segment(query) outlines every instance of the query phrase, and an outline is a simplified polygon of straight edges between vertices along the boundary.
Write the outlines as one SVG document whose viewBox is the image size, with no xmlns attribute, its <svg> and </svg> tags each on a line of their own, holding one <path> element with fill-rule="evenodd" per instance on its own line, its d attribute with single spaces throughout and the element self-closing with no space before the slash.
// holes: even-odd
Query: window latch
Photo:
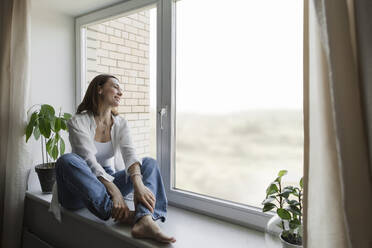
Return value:
<svg viewBox="0 0 372 248">
<path fill-rule="evenodd" d="M 159 112 L 160 116 L 160 129 L 163 130 L 163 118 L 164 120 L 163 116 L 164 118 L 167 114 L 167 106 L 166 106 L 162 108 L 161 108 Z"/>
</svg>

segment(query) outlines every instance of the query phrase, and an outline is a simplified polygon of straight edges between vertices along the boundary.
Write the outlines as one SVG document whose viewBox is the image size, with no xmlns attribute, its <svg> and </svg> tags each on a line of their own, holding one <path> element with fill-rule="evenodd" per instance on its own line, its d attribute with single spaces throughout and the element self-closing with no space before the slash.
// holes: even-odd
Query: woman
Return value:
<svg viewBox="0 0 372 248">
<path fill-rule="evenodd" d="M 164 243 L 174 243 L 175 239 L 162 233 L 155 221 L 161 219 L 164 223 L 166 215 L 167 201 L 162 180 L 156 160 L 147 157 L 139 162 L 132 144 L 127 121 L 118 115 L 115 109 L 119 104 L 122 94 L 118 79 L 111 75 L 103 74 L 95 77 L 90 84 L 82 102 L 78 107 L 76 115 L 68 121 L 69 137 L 72 148 L 72 153 L 63 155 L 57 160 L 56 169 L 56 175 L 58 190 L 58 201 L 64 208 L 73 210 L 86 207 L 95 215 L 101 219 L 106 220 L 111 217 L 116 221 L 132 224 L 132 236 L 139 238 L 151 238 Z M 122 197 L 134 191 L 135 211 L 130 211 Z M 114 174 L 113 167 L 117 170 Z"/>
</svg>

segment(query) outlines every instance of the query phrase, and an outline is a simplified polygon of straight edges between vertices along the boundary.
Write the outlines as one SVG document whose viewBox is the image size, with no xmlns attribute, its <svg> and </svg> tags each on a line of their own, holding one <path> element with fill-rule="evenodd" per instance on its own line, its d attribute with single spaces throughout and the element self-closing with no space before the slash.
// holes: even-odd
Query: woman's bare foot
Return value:
<svg viewBox="0 0 372 248">
<path fill-rule="evenodd" d="M 143 217 L 133 226 L 132 231 L 132 233 L 133 237 L 138 238 L 150 238 L 160 242 L 167 243 L 172 243 L 176 242 L 176 238 L 168 236 L 161 232 L 160 228 L 159 227 L 152 218 L 151 215 L 147 215 Z"/>
<path fill-rule="evenodd" d="M 128 215 L 128 218 L 126 219 L 123 218 L 118 221 L 121 223 L 127 224 L 132 226 L 133 224 L 134 226 L 135 220 L 135 211 L 130 211 Z"/>
</svg>

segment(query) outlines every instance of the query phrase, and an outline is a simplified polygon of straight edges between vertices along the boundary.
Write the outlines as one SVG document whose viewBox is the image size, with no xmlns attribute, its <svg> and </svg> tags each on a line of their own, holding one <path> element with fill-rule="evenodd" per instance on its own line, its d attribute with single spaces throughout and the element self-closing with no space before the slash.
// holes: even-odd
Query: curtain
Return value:
<svg viewBox="0 0 372 248">
<path fill-rule="evenodd" d="M 367 129 L 365 111 L 363 111 L 362 90 L 359 78 L 359 67 L 357 53 L 363 52 L 358 50 L 355 31 L 355 21 L 353 1 L 339 0 L 310 0 L 308 8 L 308 32 L 308 61 L 305 61 L 305 88 L 304 106 L 305 114 L 305 166 L 304 170 L 305 186 L 305 209 L 304 213 L 305 247 L 312 248 L 341 248 L 345 247 L 366 248 L 372 247 L 372 184 L 372 180 L 369 157 Z"/>
<path fill-rule="evenodd" d="M 29 75 L 30 20 L 29 5 L 29 0 L 2 0 L 0 4 L 0 74 L 0 112 L 1 116 L 0 123 L 0 225 L 1 247 L 7 248 L 20 247 L 22 231 L 24 202 L 26 187 L 26 177 L 28 169 L 31 165 L 30 156 L 27 150 L 24 136 L 23 136 L 26 124 L 26 106 L 28 99 Z"/>
</svg>

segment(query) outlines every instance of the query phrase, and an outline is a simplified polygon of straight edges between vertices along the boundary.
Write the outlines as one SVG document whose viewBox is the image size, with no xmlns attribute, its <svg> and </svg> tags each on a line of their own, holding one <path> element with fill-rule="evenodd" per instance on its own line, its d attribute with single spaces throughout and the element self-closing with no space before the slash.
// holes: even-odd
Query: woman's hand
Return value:
<svg viewBox="0 0 372 248">
<path fill-rule="evenodd" d="M 134 190 L 134 203 L 136 207 L 138 203 L 141 203 L 153 213 L 154 211 L 156 199 L 152 192 L 142 183 L 143 184 L 135 185 Z"/>
<path fill-rule="evenodd" d="M 125 202 L 123 197 L 120 191 L 115 184 L 106 180 L 102 177 L 98 177 L 99 180 L 103 183 L 107 190 L 107 191 L 110 195 L 113 202 L 113 206 L 111 216 L 116 221 L 120 220 L 124 220 L 124 221 L 128 219 L 130 210 Z"/>
</svg>

